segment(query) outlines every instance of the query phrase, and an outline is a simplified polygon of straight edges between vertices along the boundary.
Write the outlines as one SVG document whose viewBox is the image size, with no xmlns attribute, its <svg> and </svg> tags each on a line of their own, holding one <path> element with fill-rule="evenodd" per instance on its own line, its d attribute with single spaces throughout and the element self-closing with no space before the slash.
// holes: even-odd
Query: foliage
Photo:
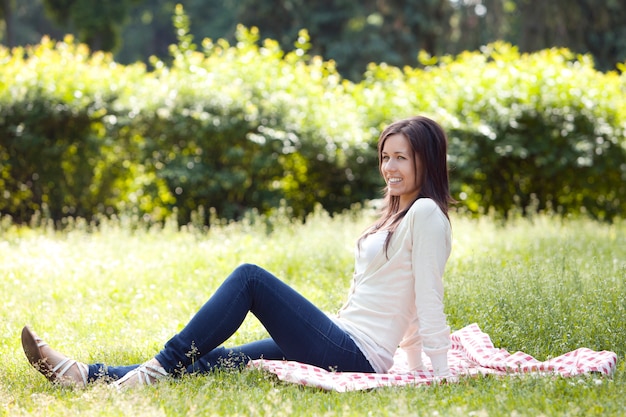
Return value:
<svg viewBox="0 0 626 417">
<path fill-rule="evenodd" d="M 140 2 L 140 0 L 124 0 L 96 2 L 81 0 L 43 0 L 46 11 L 58 24 L 75 28 L 78 39 L 94 50 L 113 51 L 118 47 L 122 28 L 128 17 L 129 11 L 134 3 Z"/>
<path fill-rule="evenodd" d="M 385 62 L 395 65 L 414 64 L 416 55 L 421 48 L 433 54 L 443 52 L 450 20 L 453 9 L 449 0 L 372 1 L 330 0 L 311 2 L 304 1 L 262 0 L 246 0 L 239 3 L 235 17 L 242 25 L 259 27 L 264 36 L 278 40 L 282 48 L 288 49 L 295 34 L 304 28 L 310 33 L 313 45 L 312 52 L 335 61 L 341 74 L 347 78 L 354 80 L 360 79 L 364 69 L 370 62 Z"/>
<path fill-rule="evenodd" d="M 60 27 L 48 18 L 45 8 L 41 0 L 20 0 L 19 2 L 15 0 L 2 1 L 6 10 L 4 16 L 0 16 L 0 40 L 6 47 L 11 48 L 18 46 L 22 46 L 31 45 L 39 43 L 44 36 L 57 40 L 62 40 L 68 34 L 72 33 L 71 29 L 67 27 Z"/>
<path fill-rule="evenodd" d="M 590 58 L 560 48 L 525 55 L 509 44 L 494 43 L 480 51 L 440 57 L 420 53 L 420 68 L 371 64 L 362 82 L 354 83 L 341 78 L 333 62 L 312 54 L 307 31 L 300 32 L 292 52 L 284 52 L 275 40 L 260 40 L 258 29 L 239 26 L 236 43 L 206 39 L 197 46 L 190 31 L 190 22 L 180 6 L 173 19 L 179 42 L 170 48 L 171 63 L 153 59 L 151 73 L 139 64 L 125 66 L 115 63 L 109 54 L 93 53 L 69 38 L 57 45 L 45 39 L 41 45 L 24 49 L 0 50 L 0 133 L 1 211 L 23 222 L 42 211 L 57 222 L 67 215 L 92 218 L 98 214 L 132 213 L 159 221 L 175 210 L 182 224 L 191 221 L 192 213 L 214 209 L 219 218 L 238 219 L 251 209 L 265 213 L 287 205 L 295 217 L 302 218 L 319 204 L 335 214 L 357 203 L 379 197 L 380 179 L 376 168 L 376 137 L 387 122 L 422 112 L 441 122 L 449 133 L 452 188 L 460 209 L 480 214 L 491 210 L 503 216 L 518 209 L 529 215 L 542 210 L 567 215 L 585 213 L 597 219 L 612 220 L 626 210 L 626 126 L 625 75 L 596 71 Z"/>
<path fill-rule="evenodd" d="M 371 211 L 358 211 L 332 217 L 318 210 L 303 224 L 292 223 L 281 213 L 269 218 L 251 217 L 239 223 L 216 225 L 207 231 L 189 226 L 179 229 L 172 223 L 131 227 L 132 219 L 104 220 L 96 227 L 77 220 L 63 232 L 54 231 L 45 220 L 31 228 L 18 226 L 5 219 L 0 222 L 0 291 L 4 296 L 0 309 L 3 330 L 0 334 L 0 414 L 64 416 L 71 414 L 102 416 L 135 415 L 302 415 L 353 416 L 370 414 L 409 415 L 619 416 L 625 414 L 623 394 L 626 383 L 624 362 L 626 245 L 626 226 L 623 221 L 610 225 L 581 219 L 564 221 L 546 216 L 512 221 L 502 227 L 494 218 L 471 219 L 453 214 L 454 247 L 445 275 L 447 319 L 454 330 L 475 322 L 490 335 L 495 345 L 513 352 L 520 350 L 545 360 L 580 347 L 617 352 L 617 373 L 611 378 L 594 375 L 572 378 L 539 377 L 535 378 L 491 377 L 462 379 L 459 383 L 428 387 L 409 387 L 346 393 L 327 392 L 280 382 L 268 374 L 249 370 L 187 377 L 168 383 L 121 393 L 99 384 L 82 391 L 54 387 L 29 366 L 20 348 L 19 333 L 22 326 L 28 323 L 55 348 L 79 360 L 115 365 L 142 362 L 158 352 L 173 333 L 178 332 L 233 268 L 244 261 L 261 264 L 294 287 L 326 312 L 337 311 L 349 290 L 355 239 L 372 219 Z M 252 315 L 227 344 L 244 343 L 267 335 Z M 272 223 L 274 232 L 267 234 L 267 223 Z"/>
<path fill-rule="evenodd" d="M 114 133 L 120 119 L 115 112 L 116 101 L 128 86 L 123 82 L 131 82 L 144 74 L 143 66 L 119 66 L 113 62 L 110 55 L 90 52 L 84 45 L 75 44 L 70 37 L 65 42 L 56 44 L 46 39 L 39 45 L 30 48 L 0 51 L 3 70 L 0 77 L 0 118 L 1 122 L 0 163 L 0 181 L 3 197 L 0 201 L 0 211 L 13 215 L 16 221 L 27 222 L 35 212 L 43 212 L 53 220 L 68 216 L 80 216 L 90 218 L 99 213 L 114 214 L 135 198 L 133 194 L 143 192 L 141 172 L 134 158 L 138 138 L 130 138 L 126 141 Z"/>
<path fill-rule="evenodd" d="M 312 39 L 312 53 L 334 61 L 343 77 L 356 81 L 360 80 L 367 65 L 372 62 L 400 66 L 417 64 L 416 57 L 422 49 L 432 55 L 456 54 L 466 50 L 478 50 L 481 46 L 497 41 L 507 41 L 518 45 L 523 52 L 532 52 L 556 46 L 566 47 L 575 52 L 591 54 L 601 70 L 611 70 L 626 58 L 626 47 L 623 22 L 626 10 L 619 0 L 606 1 L 604 7 L 598 7 L 593 0 L 581 0 L 574 3 L 564 0 L 548 2 L 533 0 L 484 0 L 474 1 L 442 0 L 378 1 L 332 0 L 310 2 L 299 0 L 247 0 L 231 3 L 218 0 L 189 0 L 183 4 L 193 17 L 192 32 L 198 38 L 224 38 L 234 42 L 237 24 L 259 28 L 263 37 L 277 40 L 283 50 L 291 50 L 293 41 L 299 31 L 306 28 Z M 158 39 L 161 44 L 173 38 L 162 34 L 171 32 L 166 27 L 174 8 L 174 0 L 150 0 L 137 7 L 133 22 L 125 30 L 132 42 L 120 51 L 119 59 L 126 63 L 136 38 L 146 36 L 145 31 L 153 33 L 147 39 Z M 133 54 L 135 58 L 145 50 L 156 52 L 153 42 Z M 159 58 L 168 59 L 161 46 Z M 143 28 L 144 34 L 138 33 L 138 27 Z M 145 19 L 146 14 L 152 15 L 153 19 Z"/>
<path fill-rule="evenodd" d="M 501 39 L 511 41 L 519 41 L 518 45 L 522 51 L 535 51 L 549 47 L 565 47 L 580 53 L 591 53 L 598 67 L 605 70 L 615 69 L 616 64 L 623 62 L 626 58 L 626 28 L 622 23 L 626 17 L 626 9 L 622 0 L 606 0 L 600 8 L 595 0 L 580 0 L 575 3 L 561 1 L 544 2 L 532 0 L 516 0 L 510 9 L 509 16 L 513 17 L 512 21 L 518 25 L 519 31 L 515 37 L 512 32 Z"/>
<path fill-rule="evenodd" d="M 235 43 L 238 23 L 248 27 L 258 27 L 264 38 L 276 39 L 283 50 L 289 51 L 299 31 L 306 28 L 312 39 L 312 53 L 334 61 L 343 77 L 356 81 L 360 80 L 367 65 L 371 62 L 415 66 L 419 51 L 424 50 L 432 55 L 457 54 L 466 50 L 476 50 L 484 45 L 498 41 L 512 42 L 524 52 L 533 52 L 552 47 L 565 47 L 577 53 L 589 53 L 600 70 L 611 70 L 626 59 L 626 9 L 623 0 L 605 0 L 600 8 L 595 0 L 556 0 L 548 2 L 537 0 L 385 0 L 319 0 L 314 2 L 299 0 L 241 0 L 236 2 L 219 0 L 186 0 L 181 2 L 192 17 L 191 32 L 197 39 L 222 38 Z M 143 62 L 147 64 L 153 55 L 169 63 L 168 46 L 176 41 L 176 35 L 170 24 L 177 0 L 124 0 L 97 3 L 81 0 L 5 0 L 0 3 L 0 41 L 9 46 L 37 43 L 44 34 L 60 40 L 67 33 L 71 33 L 94 49 L 114 51 L 116 61 L 123 63 Z"/>
<path fill-rule="evenodd" d="M 146 139 L 144 167 L 153 167 L 155 174 L 166 181 L 182 221 L 189 221 L 191 212 L 200 206 L 216 208 L 219 217 L 238 218 L 251 206 L 263 212 L 279 206 L 283 199 L 298 217 L 310 212 L 319 202 L 333 212 L 365 198 L 358 164 L 348 172 L 350 159 L 365 145 L 359 117 L 354 113 L 350 96 L 343 94 L 340 79 L 332 65 L 316 58 L 306 62 L 307 37 L 305 31 L 300 34 L 298 50 L 285 55 L 275 42 L 267 40 L 259 47 L 258 31 L 240 27 L 237 44 L 233 46 L 222 40 L 215 43 L 205 39 L 202 52 L 195 51 L 184 20 L 179 13 L 177 22 L 180 39 L 179 46 L 171 48 L 174 61 L 171 68 L 159 62 L 154 63 L 156 70 L 142 87 L 143 107 L 136 110 L 135 133 Z M 335 112 L 340 108 L 344 117 L 338 118 Z"/>
<path fill-rule="evenodd" d="M 623 213 L 625 208 L 623 197 L 626 193 L 626 103 L 623 98 L 626 91 L 625 77 L 613 72 L 601 73 L 595 70 L 589 56 L 576 56 L 567 50 L 551 49 L 532 54 L 520 54 L 517 48 L 507 44 L 498 43 L 485 47 L 482 52 L 467 52 L 455 57 L 434 58 L 421 55 L 425 67 L 400 69 L 383 65 L 371 66 L 366 79 L 355 91 L 361 102 L 372 99 L 388 104 L 383 107 L 372 107 L 368 118 L 377 126 L 393 118 L 417 112 L 427 112 L 446 126 L 450 137 L 450 162 L 455 193 L 472 212 L 493 210 L 504 215 L 514 207 L 533 212 L 544 210 L 570 214 L 582 211 L 598 219 L 611 219 Z"/>
</svg>

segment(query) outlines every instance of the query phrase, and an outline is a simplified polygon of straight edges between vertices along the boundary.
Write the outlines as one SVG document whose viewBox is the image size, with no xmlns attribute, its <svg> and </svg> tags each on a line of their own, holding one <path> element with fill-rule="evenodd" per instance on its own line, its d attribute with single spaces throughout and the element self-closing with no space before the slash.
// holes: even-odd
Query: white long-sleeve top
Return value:
<svg viewBox="0 0 626 417">
<path fill-rule="evenodd" d="M 398 225 L 391 238 L 387 253 L 383 249 L 386 233 L 370 235 L 357 254 L 356 269 L 347 301 L 334 318 L 335 322 L 353 338 L 376 372 L 381 373 L 387 372 L 393 364 L 393 357 L 398 346 L 406 352 L 410 368 L 416 370 L 423 368 L 421 356 L 423 350 L 430 359 L 436 375 L 445 376 L 449 373 L 447 361 L 447 352 L 450 347 L 450 329 L 447 324 L 443 303 L 443 276 L 446 263 L 451 251 L 451 229 L 449 221 L 432 199 L 423 198 L 416 201 Z"/>
</svg>

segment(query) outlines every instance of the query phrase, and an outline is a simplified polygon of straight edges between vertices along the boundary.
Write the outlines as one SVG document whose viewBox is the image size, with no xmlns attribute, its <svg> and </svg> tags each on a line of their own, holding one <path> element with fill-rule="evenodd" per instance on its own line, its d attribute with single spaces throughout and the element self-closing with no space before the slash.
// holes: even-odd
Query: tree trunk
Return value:
<svg viewBox="0 0 626 417">
<path fill-rule="evenodd" d="M 14 42 L 14 38 L 12 12 L 11 4 L 12 0 L 0 0 L 0 8 L 2 16 L 4 17 L 6 30 L 6 45 L 10 48 L 15 46 Z"/>
<path fill-rule="evenodd" d="M 546 44 L 545 39 L 546 26 L 545 17 L 546 5 L 543 1 L 531 0 L 526 0 L 521 3 L 520 7 L 522 24 L 520 38 L 518 45 L 523 52 L 532 52 L 544 48 Z"/>
</svg>

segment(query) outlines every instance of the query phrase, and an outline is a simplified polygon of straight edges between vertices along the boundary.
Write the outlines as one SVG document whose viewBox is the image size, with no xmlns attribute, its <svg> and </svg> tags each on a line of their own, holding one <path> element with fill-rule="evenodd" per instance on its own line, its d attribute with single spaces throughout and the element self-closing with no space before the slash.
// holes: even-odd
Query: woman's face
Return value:
<svg viewBox="0 0 626 417">
<path fill-rule="evenodd" d="M 419 157 L 417 160 L 408 140 L 403 134 L 392 134 L 385 139 L 381 154 L 381 171 L 385 180 L 390 195 L 400 197 L 400 210 L 404 209 L 416 199 L 422 186 L 423 178 L 423 170 Z"/>
</svg>

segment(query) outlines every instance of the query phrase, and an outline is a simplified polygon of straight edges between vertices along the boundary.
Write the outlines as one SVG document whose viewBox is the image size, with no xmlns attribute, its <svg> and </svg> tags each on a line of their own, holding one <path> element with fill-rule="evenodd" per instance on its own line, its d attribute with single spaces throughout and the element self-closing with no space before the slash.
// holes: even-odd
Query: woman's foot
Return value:
<svg viewBox="0 0 626 417">
<path fill-rule="evenodd" d="M 25 326 L 22 331 L 21 339 L 23 348 L 27 358 L 32 366 L 46 377 L 50 381 L 65 386 L 74 386 L 83 387 L 87 385 L 88 379 L 88 366 L 85 364 L 66 357 L 66 356 L 52 349 L 27 326 Z"/>
<path fill-rule="evenodd" d="M 115 386 L 119 389 L 124 389 L 142 385 L 152 385 L 165 378 L 168 377 L 168 374 L 158 361 L 154 358 L 149 361 L 141 365 L 128 373 L 122 378 L 115 382 Z"/>
</svg>

